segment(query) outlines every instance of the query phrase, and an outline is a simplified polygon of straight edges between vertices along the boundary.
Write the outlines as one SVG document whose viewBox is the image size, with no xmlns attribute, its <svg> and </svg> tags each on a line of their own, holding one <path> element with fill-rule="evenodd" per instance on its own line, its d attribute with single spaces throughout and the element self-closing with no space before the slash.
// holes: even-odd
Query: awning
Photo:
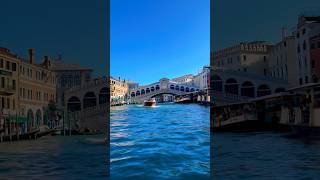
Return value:
<svg viewBox="0 0 320 180">
<path fill-rule="evenodd" d="M 13 123 L 23 123 L 27 121 L 27 117 L 25 117 L 17 116 L 19 117 L 13 116 L 12 117 L 8 118 L 10 117 L 6 118 L 8 122 L 11 121 Z"/>
</svg>

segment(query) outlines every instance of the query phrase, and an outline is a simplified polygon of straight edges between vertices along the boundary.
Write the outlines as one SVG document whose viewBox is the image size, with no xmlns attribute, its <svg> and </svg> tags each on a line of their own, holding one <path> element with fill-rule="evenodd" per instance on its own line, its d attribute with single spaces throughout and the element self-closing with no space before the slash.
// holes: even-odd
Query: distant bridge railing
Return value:
<svg viewBox="0 0 320 180">
<path fill-rule="evenodd" d="M 136 99 L 143 99 L 148 98 L 161 94 L 166 94 L 181 95 L 189 93 L 190 92 L 186 92 L 178 90 L 166 88 L 167 89 L 162 89 L 156 90 L 152 92 L 137 96 L 133 96 L 132 98 L 130 95 L 130 98 L 135 100 Z"/>
<path fill-rule="evenodd" d="M 238 71 L 230 69 L 215 67 L 213 67 L 212 70 L 213 70 L 213 74 L 217 73 L 228 74 L 236 76 L 243 77 L 250 79 L 254 79 L 262 81 L 270 81 L 274 83 L 287 84 L 288 82 L 284 80 L 268 76 L 257 75 L 257 74 L 247 72 L 245 73 Z"/>
</svg>

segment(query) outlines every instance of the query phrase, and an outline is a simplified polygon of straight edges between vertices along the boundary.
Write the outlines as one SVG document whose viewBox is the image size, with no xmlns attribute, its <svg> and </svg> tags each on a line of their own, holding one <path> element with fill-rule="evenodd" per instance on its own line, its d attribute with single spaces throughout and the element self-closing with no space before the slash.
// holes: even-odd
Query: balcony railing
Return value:
<svg viewBox="0 0 320 180">
<path fill-rule="evenodd" d="M 0 86 L 0 95 L 7 95 L 5 96 L 13 95 L 14 94 L 16 90 L 13 86 L 3 87 Z"/>
</svg>

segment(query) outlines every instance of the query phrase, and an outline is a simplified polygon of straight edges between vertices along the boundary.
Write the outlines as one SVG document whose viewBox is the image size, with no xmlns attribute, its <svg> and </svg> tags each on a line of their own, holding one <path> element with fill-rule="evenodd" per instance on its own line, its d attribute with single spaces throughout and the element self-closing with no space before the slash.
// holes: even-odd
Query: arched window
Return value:
<svg viewBox="0 0 320 180">
<path fill-rule="evenodd" d="M 108 97 L 109 89 L 106 87 L 105 87 L 101 89 L 99 93 L 99 104 L 104 104 L 108 102 Z"/>
<path fill-rule="evenodd" d="M 213 82 L 213 87 L 212 87 L 214 91 L 218 91 L 222 92 L 222 84 L 223 86 L 222 79 L 221 80 L 220 76 L 217 75 L 213 75 L 213 77 L 212 82 L 213 80 L 212 84 Z"/>
<path fill-rule="evenodd" d="M 81 109 L 81 103 L 79 98 L 75 96 L 73 96 L 69 98 L 67 103 L 67 107 L 68 111 L 74 112 L 75 111 L 80 111 Z"/>
<path fill-rule="evenodd" d="M 260 85 L 257 90 L 257 97 L 259 97 L 269 95 L 271 94 L 271 90 L 268 85 L 264 84 L 262 85 Z"/>
<path fill-rule="evenodd" d="M 160 89 L 159 85 L 156 85 L 156 90 L 159 90 Z"/>
<path fill-rule="evenodd" d="M 40 109 L 39 108 L 36 112 L 36 121 L 34 122 L 36 122 L 35 126 L 38 128 L 42 123 L 42 114 Z"/>
<path fill-rule="evenodd" d="M 237 81 L 235 79 L 231 78 L 227 80 L 225 84 L 225 91 L 226 93 L 238 95 L 238 86 L 239 86 Z"/>
<path fill-rule="evenodd" d="M 255 97 L 255 88 L 252 82 L 249 81 L 245 81 L 241 86 L 241 96 L 250 97 Z"/>
<path fill-rule="evenodd" d="M 83 100 L 83 107 L 84 109 L 90 107 L 96 106 L 96 94 L 95 96 L 94 92 L 87 92 L 84 97 Z"/>
<path fill-rule="evenodd" d="M 28 126 L 26 127 L 28 127 L 28 131 L 29 131 L 35 126 L 34 115 L 32 110 L 30 108 L 27 112 L 27 122 Z"/>
<path fill-rule="evenodd" d="M 140 91 L 136 91 L 136 96 L 140 96 Z"/>
</svg>

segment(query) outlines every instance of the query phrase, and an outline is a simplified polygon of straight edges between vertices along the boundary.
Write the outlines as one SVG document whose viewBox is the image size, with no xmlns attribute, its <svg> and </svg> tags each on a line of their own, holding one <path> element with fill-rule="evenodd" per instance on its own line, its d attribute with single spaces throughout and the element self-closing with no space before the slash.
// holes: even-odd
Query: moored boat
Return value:
<svg viewBox="0 0 320 180">
<path fill-rule="evenodd" d="M 177 99 L 176 98 L 175 103 L 192 103 L 192 99 L 189 97 L 183 97 L 179 99 Z"/>
<path fill-rule="evenodd" d="M 211 112 L 213 113 L 212 115 L 211 126 L 211 130 L 215 132 L 242 132 L 255 131 L 263 129 L 264 125 L 264 121 L 259 121 L 257 117 L 257 113 L 255 109 L 254 104 L 249 102 L 240 102 L 238 103 L 231 104 L 216 106 L 212 107 Z"/>
<path fill-rule="evenodd" d="M 294 96 L 285 103 L 282 107 L 282 115 L 280 123 L 289 125 L 293 131 L 293 135 L 300 137 L 316 138 L 320 139 L 320 83 L 308 83 L 310 84 L 289 89 L 288 91 Z"/>
</svg>

